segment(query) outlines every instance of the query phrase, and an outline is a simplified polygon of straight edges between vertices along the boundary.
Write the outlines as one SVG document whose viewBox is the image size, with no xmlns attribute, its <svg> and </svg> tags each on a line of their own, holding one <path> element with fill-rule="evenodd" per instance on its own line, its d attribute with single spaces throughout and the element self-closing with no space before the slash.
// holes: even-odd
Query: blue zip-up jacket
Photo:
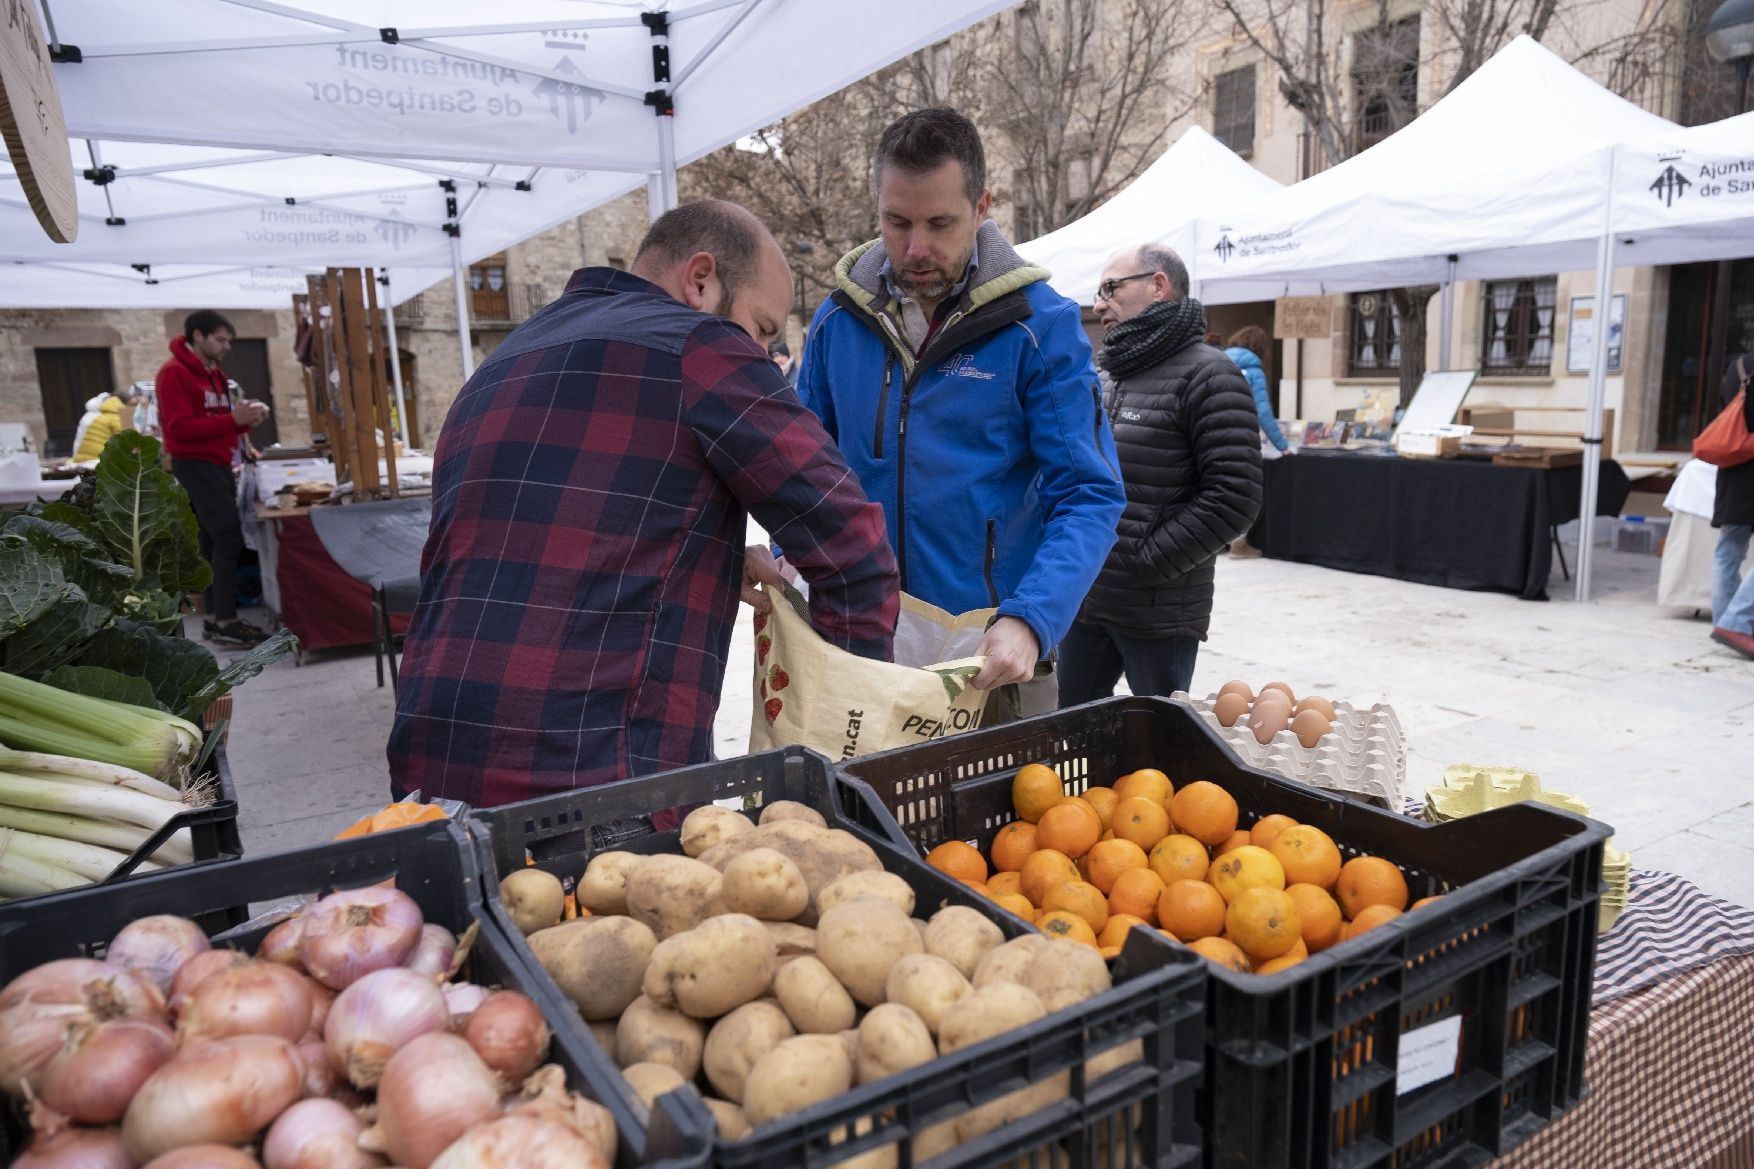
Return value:
<svg viewBox="0 0 1754 1169">
<path fill-rule="evenodd" d="M 838 291 L 820 307 L 811 325 L 798 390 L 838 444 L 869 498 L 883 505 L 904 591 L 954 614 L 990 606 L 1031 626 L 1044 657 L 1062 640 L 1113 544 L 1125 499 L 1112 437 L 1078 306 L 1049 288 L 1046 270 L 1025 264 L 990 220 L 979 229 L 978 262 L 953 308 L 917 360 L 886 310 L 894 309 L 880 276 L 886 255 L 879 240 L 857 248 L 836 265 Z"/>
<path fill-rule="evenodd" d="M 1270 398 L 1268 386 L 1261 361 L 1253 351 L 1243 347 L 1230 347 L 1223 351 L 1244 375 L 1252 391 L 1260 427 L 1274 447 L 1281 451 L 1287 450 L 1289 445 L 1276 419 Z"/>
</svg>

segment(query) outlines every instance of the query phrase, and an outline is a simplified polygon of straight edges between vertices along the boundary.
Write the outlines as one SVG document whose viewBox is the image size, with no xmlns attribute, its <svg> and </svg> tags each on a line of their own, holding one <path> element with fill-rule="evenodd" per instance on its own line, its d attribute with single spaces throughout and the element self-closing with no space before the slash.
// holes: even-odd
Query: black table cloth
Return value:
<svg viewBox="0 0 1754 1169">
<path fill-rule="evenodd" d="M 1544 601 L 1551 568 L 1553 527 L 1579 517 L 1582 466 L 1548 469 L 1493 465 L 1490 461 L 1466 459 L 1427 460 L 1308 449 L 1264 464 L 1265 501 L 1260 544 L 1267 556 L 1446 587 L 1513 592 L 1524 599 Z M 1603 460 L 1597 514 L 1618 516 L 1629 489 L 1629 481 L 1617 462 Z"/>
</svg>

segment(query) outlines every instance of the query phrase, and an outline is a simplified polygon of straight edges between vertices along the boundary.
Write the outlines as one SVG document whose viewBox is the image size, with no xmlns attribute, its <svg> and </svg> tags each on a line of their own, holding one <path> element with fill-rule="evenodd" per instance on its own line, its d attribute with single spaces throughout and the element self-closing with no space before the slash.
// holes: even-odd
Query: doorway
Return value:
<svg viewBox="0 0 1754 1169">
<path fill-rule="evenodd" d="M 413 449 L 422 449 L 418 393 L 417 362 L 413 353 L 405 349 L 397 348 L 403 387 L 403 400 L 408 412 L 407 424 L 408 446 Z M 394 392 L 394 373 L 386 357 L 384 376 L 385 385 L 390 388 L 390 403 L 393 422 L 397 422 Z"/>
<path fill-rule="evenodd" d="M 1739 355 L 1754 351 L 1754 258 L 1730 262 L 1711 262 L 1671 266 L 1670 295 L 1658 413 L 1658 447 L 1662 450 L 1689 450 L 1693 439 L 1721 409 L 1718 392 L 1727 366 Z"/>
<path fill-rule="evenodd" d="M 64 458 L 72 455 L 75 436 L 88 398 L 115 390 L 111 351 L 107 348 L 38 348 L 35 354 L 45 426 L 44 456 L 51 458 Z"/>
<path fill-rule="evenodd" d="M 273 404 L 273 399 L 266 340 L 258 338 L 246 339 L 235 339 L 223 367 L 228 377 L 239 384 L 241 397 Z M 277 420 L 271 411 L 266 420 L 249 432 L 250 443 L 257 449 L 266 449 L 278 443 Z"/>
</svg>

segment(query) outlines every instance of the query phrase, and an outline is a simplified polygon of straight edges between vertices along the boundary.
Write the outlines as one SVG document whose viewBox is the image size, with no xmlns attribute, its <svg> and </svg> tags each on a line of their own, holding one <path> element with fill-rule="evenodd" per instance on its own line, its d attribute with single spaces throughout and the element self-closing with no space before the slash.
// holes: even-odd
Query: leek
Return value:
<svg viewBox="0 0 1754 1169">
<path fill-rule="evenodd" d="M 65 869 L 21 854 L 11 847 L 11 832 L 0 834 L 0 896 L 9 897 L 32 896 L 80 886 L 90 882 Z"/>
<path fill-rule="evenodd" d="M 0 769 L 20 774 L 70 778 L 121 786 L 169 800 L 180 800 L 182 796 L 178 789 L 158 779 L 132 769 L 89 759 L 29 751 L 13 751 L 0 746 Z"/>
<path fill-rule="evenodd" d="M 0 741 L 14 747 L 105 762 L 167 780 L 193 759 L 202 738 L 193 724 L 165 712 L 81 695 L 0 671 Z"/>
<path fill-rule="evenodd" d="M 150 832 L 136 826 L 82 816 L 14 807 L 0 803 L 0 829 L 10 829 L 113 849 L 130 854 L 145 842 Z M 153 860 L 166 865 L 190 863 L 193 859 L 192 840 L 189 829 L 182 829 L 170 838 L 153 856 Z"/>
<path fill-rule="evenodd" d="M 183 805 L 121 788 L 22 776 L 0 771 L 0 803 L 40 811 L 65 812 L 121 821 L 154 831 L 175 815 L 185 810 Z"/>
<path fill-rule="evenodd" d="M 9 852 L 67 870 L 92 883 L 103 880 L 128 859 L 129 854 L 113 849 L 24 832 L 12 831 L 9 838 Z M 140 872 L 158 869 L 159 865 L 144 861 L 134 870 Z"/>
</svg>

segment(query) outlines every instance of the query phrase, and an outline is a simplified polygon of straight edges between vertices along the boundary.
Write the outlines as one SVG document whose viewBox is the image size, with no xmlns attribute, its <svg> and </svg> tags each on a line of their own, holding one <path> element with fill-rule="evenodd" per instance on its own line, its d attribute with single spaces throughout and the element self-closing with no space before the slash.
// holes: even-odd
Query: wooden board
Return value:
<svg viewBox="0 0 1754 1169">
<path fill-rule="evenodd" d="M 32 211 L 51 240 L 71 243 L 78 234 L 77 193 L 62 110 L 45 39 L 39 27 L 35 0 L 0 0 L 0 131 Z"/>
<path fill-rule="evenodd" d="M 1274 302 L 1274 323 L 1273 334 L 1275 339 L 1328 339 L 1333 333 L 1333 299 L 1327 296 L 1281 297 Z"/>
</svg>

